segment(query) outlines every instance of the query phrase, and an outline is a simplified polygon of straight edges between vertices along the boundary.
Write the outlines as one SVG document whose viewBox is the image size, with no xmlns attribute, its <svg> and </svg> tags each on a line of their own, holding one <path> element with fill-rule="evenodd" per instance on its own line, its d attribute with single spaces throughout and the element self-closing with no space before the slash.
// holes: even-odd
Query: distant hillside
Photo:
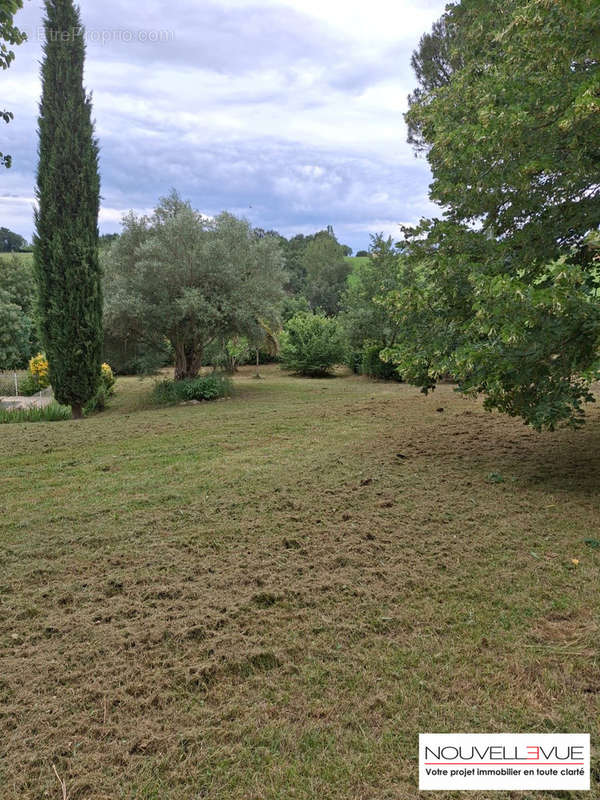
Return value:
<svg viewBox="0 0 600 800">
<path fill-rule="evenodd" d="M 357 257 L 347 256 L 346 261 L 354 266 L 357 266 L 362 263 L 368 262 L 369 258 L 367 257 Z"/>
</svg>

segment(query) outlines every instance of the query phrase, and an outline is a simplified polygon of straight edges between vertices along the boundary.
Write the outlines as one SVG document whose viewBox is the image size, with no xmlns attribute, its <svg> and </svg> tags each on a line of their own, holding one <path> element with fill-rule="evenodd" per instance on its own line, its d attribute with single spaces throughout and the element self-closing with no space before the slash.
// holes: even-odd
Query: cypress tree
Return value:
<svg viewBox="0 0 600 800">
<path fill-rule="evenodd" d="M 71 0 L 46 0 L 44 59 L 42 65 L 42 94 L 39 119 L 39 156 L 34 264 L 39 293 L 39 313 L 40 335 L 49 363 L 51 384 L 57 401 L 71 406 L 74 419 L 82 417 L 82 408 L 96 393 L 100 384 L 102 344 L 102 296 L 98 226 L 100 182 L 98 170 L 98 144 L 94 134 L 91 97 L 86 93 L 83 84 L 85 45 L 79 10 Z"/>
</svg>

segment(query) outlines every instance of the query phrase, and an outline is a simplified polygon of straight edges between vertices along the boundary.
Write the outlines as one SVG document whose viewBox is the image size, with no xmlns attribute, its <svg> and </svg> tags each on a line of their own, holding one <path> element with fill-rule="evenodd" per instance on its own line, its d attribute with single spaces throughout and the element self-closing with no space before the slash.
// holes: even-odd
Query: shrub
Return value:
<svg viewBox="0 0 600 800">
<path fill-rule="evenodd" d="M 231 382 L 222 375 L 215 374 L 181 381 L 165 380 L 157 383 L 153 391 L 153 399 L 155 403 L 160 405 L 175 404 L 180 402 L 199 401 L 208 401 L 231 395 Z"/>
<path fill-rule="evenodd" d="M 70 407 L 60 405 L 56 403 L 51 404 L 42 408 L 14 409 L 16 410 L 0 409 L 0 424 L 39 422 L 49 422 L 70 420 L 72 416 Z"/>
<path fill-rule="evenodd" d="M 95 413 L 104 411 L 106 409 L 110 395 L 105 388 L 101 386 L 94 397 L 90 399 L 84 408 L 84 413 L 87 414 Z"/>
<path fill-rule="evenodd" d="M 101 381 L 100 386 L 94 397 L 90 399 L 84 408 L 85 414 L 95 413 L 104 411 L 107 407 L 109 398 L 114 394 L 114 388 L 116 381 L 113 371 L 108 363 L 101 364 Z"/>
<path fill-rule="evenodd" d="M 41 391 L 42 387 L 40 387 L 36 378 L 32 374 L 27 374 L 26 377 L 18 381 L 18 385 L 19 395 L 24 396 L 33 396 Z"/>
<path fill-rule="evenodd" d="M 363 350 L 355 350 L 348 346 L 345 356 L 345 365 L 355 374 L 362 374 Z"/>
<path fill-rule="evenodd" d="M 372 378 L 383 380 L 393 380 L 400 381 L 402 380 L 397 371 L 396 365 L 382 360 L 380 354 L 383 348 L 380 344 L 370 344 L 364 348 L 361 367 L 362 374 Z"/>
<path fill-rule="evenodd" d="M 36 383 L 37 387 L 36 392 L 46 388 L 50 385 L 48 360 L 44 354 L 40 353 L 29 361 L 29 372 L 31 376 Z"/>
<path fill-rule="evenodd" d="M 345 354 L 345 344 L 337 320 L 320 314 L 299 313 L 287 322 L 282 338 L 281 347 L 281 360 L 283 368 L 302 375 L 313 377 L 324 376 L 330 373 L 334 366 L 344 362 Z"/>
<path fill-rule="evenodd" d="M 107 392 L 110 397 L 114 392 L 114 388 L 116 380 L 112 369 L 108 363 L 103 363 L 101 367 L 101 374 L 102 388 Z"/>
</svg>

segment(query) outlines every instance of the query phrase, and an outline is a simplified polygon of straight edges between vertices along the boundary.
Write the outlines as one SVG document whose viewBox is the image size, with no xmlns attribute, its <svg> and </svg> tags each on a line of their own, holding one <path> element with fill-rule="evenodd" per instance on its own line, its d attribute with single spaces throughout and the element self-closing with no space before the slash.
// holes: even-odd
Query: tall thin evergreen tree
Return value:
<svg viewBox="0 0 600 800">
<path fill-rule="evenodd" d="M 83 406 L 96 394 L 100 383 L 102 344 L 102 293 L 98 246 L 98 219 L 100 196 L 100 184 L 98 168 L 98 144 L 94 134 L 91 97 L 85 91 L 83 84 L 85 44 L 79 9 L 69 0 L 46 0 L 45 38 L 39 125 L 39 162 L 37 178 L 37 197 L 35 249 L 35 272 L 39 290 L 40 335 L 49 362 L 51 383 L 57 400 L 72 407 L 73 418 L 81 418 Z"/>
</svg>

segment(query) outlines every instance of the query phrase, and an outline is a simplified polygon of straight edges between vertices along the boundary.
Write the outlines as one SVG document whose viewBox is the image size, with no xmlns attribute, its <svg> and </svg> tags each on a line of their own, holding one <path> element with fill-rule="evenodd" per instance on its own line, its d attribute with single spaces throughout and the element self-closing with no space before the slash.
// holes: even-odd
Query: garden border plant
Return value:
<svg viewBox="0 0 600 800">
<path fill-rule="evenodd" d="M 211 401 L 230 396 L 232 392 L 232 383 L 226 376 L 218 374 L 212 374 L 191 379 L 176 381 L 169 379 L 163 380 L 156 383 L 152 393 L 152 400 L 157 405 L 174 405 L 182 402 L 203 401 Z"/>
<path fill-rule="evenodd" d="M 325 377 L 331 374 L 335 366 L 345 362 L 346 346 L 338 320 L 324 315 L 302 312 L 297 314 L 287 322 L 281 338 L 281 363 L 283 368 L 296 374 L 308 377 Z"/>
<path fill-rule="evenodd" d="M 71 419 L 71 411 L 69 407 L 54 402 L 46 406 L 15 409 L 0 409 L 0 424 L 15 424 L 26 423 L 66 421 Z"/>
</svg>

